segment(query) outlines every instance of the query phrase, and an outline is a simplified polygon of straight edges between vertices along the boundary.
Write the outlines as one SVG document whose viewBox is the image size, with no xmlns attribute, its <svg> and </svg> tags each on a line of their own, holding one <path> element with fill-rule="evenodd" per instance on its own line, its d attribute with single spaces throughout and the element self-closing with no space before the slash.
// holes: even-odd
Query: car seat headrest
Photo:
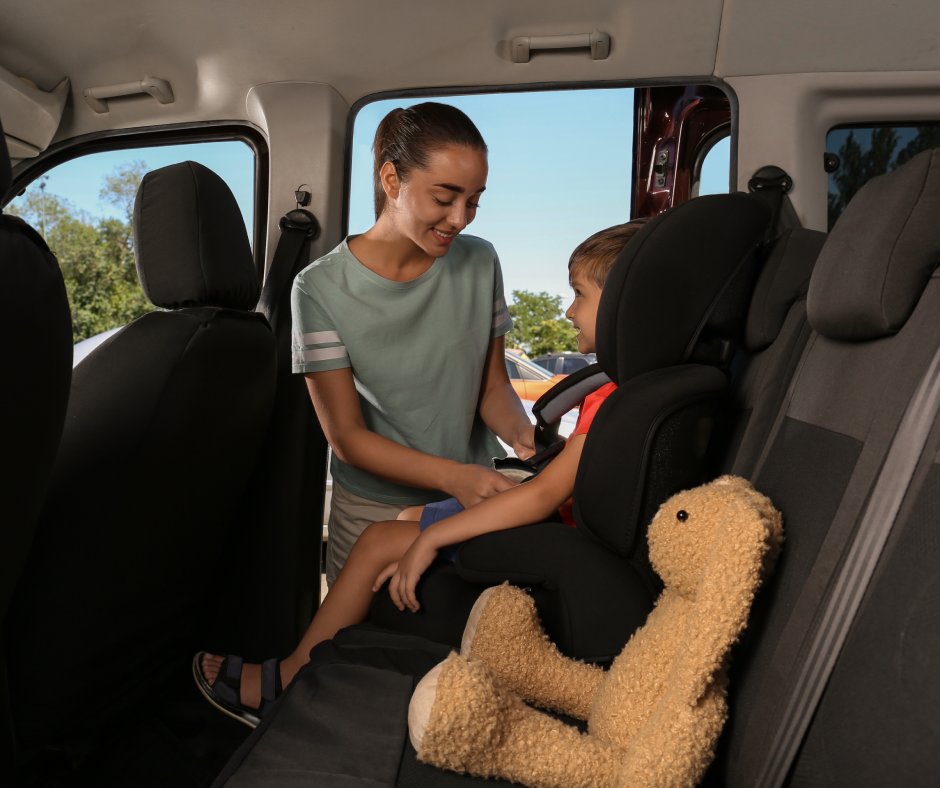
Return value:
<svg viewBox="0 0 940 788">
<path fill-rule="evenodd" d="M 776 240 L 763 266 L 756 282 L 747 316 L 744 343 L 748 351 L 757 352 L 769 346 L 778 336 L 792 304 L 806 295 L 813 268 L 826 238 L 826 233 L 802 228 L 793 228 Z"/>
<path fill-rule="evenodd" d="M 157 169 L 145 175 L 138 190 L 134 208 L 134 234 L 138 274 L 145 294 L 157 306 L 172 309 L 201 306 L 217 306 L 251 311 L 257 303 L 260 287 L 243 219 L 235 199 L 226 183 L 212 171 L 198 163 L 188 161 Z"/>
<path fill-rule="evenodd" d="M 0 200 L 6 194 L 12 182 L 12 170 L 11 163 L 2 124 L 0 122 Z"/>
<path fill-rule="evenodd" d="M 630 240 L 616 260 L 605 285 L 598 310 L 596 337 L 598 363 L 617 384 L 646 372 L 692 360 L 697 345 L 705 334 L 731 330 L 731 323 L 743 323 L 756 253 L 770 222 L 770 211 L 761 201 L 742 193 L 699 197 L 665 212 L 648 223 Z"/>
<path fill-rule="evenodd" d="M 940 260 L 940 150 L 934 149 L 919 154 L 895 171 L 872 179 L 858 191 L 834 226 L 822 250 L 810 282 L 807 304 L 809 323 L 819 333 L 832 339 L 847 341 L 868 341 L 897 333 L 909 317 Z"/>
</svg>

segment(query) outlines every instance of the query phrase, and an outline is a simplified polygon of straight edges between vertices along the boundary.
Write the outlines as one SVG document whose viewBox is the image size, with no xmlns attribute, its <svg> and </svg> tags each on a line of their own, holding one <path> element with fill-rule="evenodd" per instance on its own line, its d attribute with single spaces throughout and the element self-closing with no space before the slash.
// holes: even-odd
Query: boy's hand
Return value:
<svg viewBox="0 0 940 788">
<path fill-rule="evenodd" d="M 470 464 L 458 465 L 451 481 L 443 491 L 457 499 L 464 508 L 469 508 L 483 500 L 513 487 L 516 483 L 497 471 L 481 466 Z"/>
<path fill-rule="evenodd" d="M 422 575 L 434 560 L 437 554 L 437 550 L 429 545 L 427 541 L 419 536 L 398 562 L 397 567 L 392 575 L 389 587 L 389 594 L 394 605 L 401 611 L 407 609 L 413 612 L 417 612 L 420 606 L 416 597 L 416 586 Z M 384 580 L 380 574 L 379 580 Z"/>
</svg>

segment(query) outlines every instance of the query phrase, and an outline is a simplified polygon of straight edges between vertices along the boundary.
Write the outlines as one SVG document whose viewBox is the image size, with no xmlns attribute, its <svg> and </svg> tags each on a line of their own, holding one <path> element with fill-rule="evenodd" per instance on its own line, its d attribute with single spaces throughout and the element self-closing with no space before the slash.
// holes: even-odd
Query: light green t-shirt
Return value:
<svg viewBox="0 0 940 788">
<path fill-rule="evenodd" d="M 389 280 L 368 269 L 349 251 L 346 241 L 296 275 L 292 292 L 292 369 L 296 374 L 351 367 L 365 423 L 372 431 L 408 447 L 464 463 L 492 465 L 492 458 L 504 456 L 501 446 L 476 414 L 486 354 L 490 340 L 506 333 L 512 325 L 505 301 L 499 261 L 492 245 L 478 237 L 458 235 L 448 252 L 419 277 L 406 283 Z M 334 480 L 352 492 L 372 500 L 407 505 L 439 500 L 444 494 L 396 484 L 341 462 L 334 453 L 331 468 Z"/>
</svg>

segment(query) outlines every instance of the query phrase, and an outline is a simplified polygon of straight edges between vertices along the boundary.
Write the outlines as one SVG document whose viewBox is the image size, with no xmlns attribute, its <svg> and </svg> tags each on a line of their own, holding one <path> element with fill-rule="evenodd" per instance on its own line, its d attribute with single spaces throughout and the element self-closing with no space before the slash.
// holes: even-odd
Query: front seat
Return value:
<svg viewBox="0 0 940 788">
<path fill-rule="evenodd" d="M 258 275 L 239 208 L 228 187 L 215 173 L 196 163 L 185 162 L 150 172 L 141 182 L 134 210 L 134 237 L 139 277 L 147 297 L 159 308 L 134 321 L 97 348 L 74 371 L 63 439 L 33 550 L 11 608 L 7 639 L 15 731 L 23 748 L 51 747 L 110 714 L 170 666 L 184 663 L 203 634 L 199 629 L 211 578 L 247 479 L 255 466 L 272 410 L 276 368 L 274 337 L 264 317 L 253 310 L 259 295 Z"/>
<path fill-rule="evenodd" d="M 56 259 L 38 233 L 18 217 L 0 214 L 0 330 L 4 339 L 4 381 L 0 389 L 0 413 L 4 414 L 0 440 L 5 456 L 0 481 L 0 498 L 3 508 L 3 523 L 0 529 L 0 626 L 4 621 L 10 599 L 29 550 L 62 433 L 71 374 L 72 348 L 71 318 L 64 282 Z M 4 655 L 0 648 L 0 765 L 0 783 L 13 750 Z M 12 172 L 3 129 L 0 125 L 0 206 L 11 185 Z"/>
</svg>

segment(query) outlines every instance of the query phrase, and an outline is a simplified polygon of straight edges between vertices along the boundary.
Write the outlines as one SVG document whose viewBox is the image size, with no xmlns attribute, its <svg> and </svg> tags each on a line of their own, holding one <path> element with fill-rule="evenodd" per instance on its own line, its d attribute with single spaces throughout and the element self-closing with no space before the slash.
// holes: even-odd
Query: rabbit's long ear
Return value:
<svg viewBox="0 0 940 788">
<path fill-rule="evenodd" d="M 723 664 L 729 649 L 745 627 L 754 595 L 760 584 L 768 555 L 779 544 L 780 516 L 772 507 L 756 507 L 748 495 L 737 495 L 741 505 L 727 507 L 726 521 L 716 525 L 716 537 L 695 600 L 695 611 L 687 632 L 687 638 L 677 676 L 681 689 L 690 705 L 697 703 Z"/>
</svg>

